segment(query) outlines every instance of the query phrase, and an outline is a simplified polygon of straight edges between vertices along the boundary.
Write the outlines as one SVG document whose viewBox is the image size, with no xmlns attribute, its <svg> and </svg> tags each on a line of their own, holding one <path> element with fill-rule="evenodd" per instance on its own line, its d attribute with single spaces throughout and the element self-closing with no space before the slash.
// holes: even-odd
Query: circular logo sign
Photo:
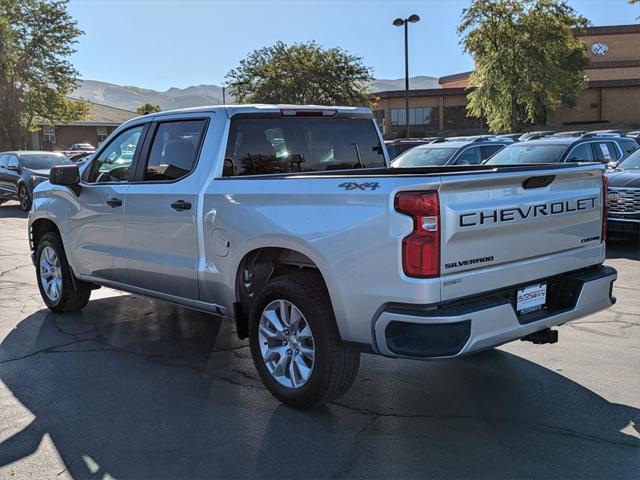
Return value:
<svg viewBox="0 0 640 480">
<path fill-rule="evenodd" d="M 604 43 L 600 42 L 596 42 L 591 45 L 591 50 L 594 55 L 603 56 L 608 52 L 608 46 Z"/>
</svg>

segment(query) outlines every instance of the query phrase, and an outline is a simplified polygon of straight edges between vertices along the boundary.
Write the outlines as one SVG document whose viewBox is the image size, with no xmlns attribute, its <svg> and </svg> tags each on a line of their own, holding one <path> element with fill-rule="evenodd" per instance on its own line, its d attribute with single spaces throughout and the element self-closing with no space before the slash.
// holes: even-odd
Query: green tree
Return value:
<svg viewBox="0 0 640 480">
<path fill-rule="evenodd" d="M 468 111 L 472 116 L 486 119 L 492 132 L 517 131 L 527 124 L 538 123 L 543 119 L 547 110 L 553 110 L 563 106 L 573 106 L 579 93 L 587 87 L 583 70 L 590 64 L 586 46 L 574 36 L 574 31 L 587 27 L 588 20 L 578 14 L 563 0 L 474 0 L 470 7 L 463 10 L 461 23 L 458 28 L 464 50 L 473 56 L 476 67 L 469 80 Z"/>
<path fill-rule="evenodd" d="M 0 149 L 25 147 L 30 133 L 37 129 L 36 123 L 57 123 L 76 120 L 87 114 L 87 104 L 73 101 L 65 97 L 74 90 L 77 72 L 67 58 L 73 53 L 77 37 L 82 34 L 67 11 L 67 0 L 0 0 Z"/>
<path fill-rule="evenodd" d="M 336 105 L 367 105 L 371 104 L 369 85 L 373 78 L 371 69 L 363 64 L 361 57 L 350 54 L 339 48 L 324 49 L 315 42 L 299 43 L 288 45 L 280 41 L 272 46 L 259 49 L 252 52 L 238 66 L 227 74 L 228 83 L 238 103 L 274 103 Z"/>
<path fill-rule="evenodd" d="M 137 108 L 136 112 L 139 114 L 143 115 L 160 112 L 161 110 L 160 106 L 158 105 L 152 104 L 147 102 L 143 105 Z"/>
</svg>

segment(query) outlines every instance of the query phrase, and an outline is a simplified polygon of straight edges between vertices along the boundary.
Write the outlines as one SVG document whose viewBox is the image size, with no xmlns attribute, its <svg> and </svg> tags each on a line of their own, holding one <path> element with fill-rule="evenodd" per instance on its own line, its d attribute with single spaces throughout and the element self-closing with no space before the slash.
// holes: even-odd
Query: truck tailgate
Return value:
<svg viewBox="0 0 640 480">
<path fill-rule="evenodd" d="M 558 271 L 588 266 L 601 260 L 603 250 L 601 242 L 603 201 L 602 166 L 578 166 L 562 170 L 541 170 L 506 172 L 489 176 L 481 175 L 443 176 L 439 192 L 441 213 L 441 273 L 444 284 L 454 282 L 455 277 L 466 277 L 480 271 L 495 270 L 496 275 L 482 276 L 486 282 L 477 285 L 487 290 L 500 287 L 500 283 L 515 284 L 530 278 L 540 278 L 554 269 L 536 269 L 535 258 L 547 262 L 558 261 Z M 443 289 L 443 301 L 460 293 L 457 288 Z M 518 271 L 518 282 L 509 279 L 511 268 Z M 563 256 L 571 257 L 574 261 L 560 265 Z M 503 275 L 505 282 L 492 281 L 496 276 Z M 473 282 L 466 281 L 466 293 Z"/>
</svg>

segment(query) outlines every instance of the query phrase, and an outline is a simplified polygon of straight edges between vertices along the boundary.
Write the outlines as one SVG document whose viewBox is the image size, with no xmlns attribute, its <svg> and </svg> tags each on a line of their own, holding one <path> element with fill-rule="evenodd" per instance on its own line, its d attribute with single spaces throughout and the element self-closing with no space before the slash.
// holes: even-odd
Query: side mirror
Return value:
<svg viewBox="0 0 640 480">
<path fill-rule="evenodd" d="M 71 191 L 72 190 L 78 197 L 81 191 L 79 169 L 77 165 L 64 165 L 60 166 L 55 166 L 50 169 L 50 183 L 56 185 L 60 185 L 68 187 Z"/>
<path fill-rule="evenodd" d="M 12 164 L 10 165 L 6 166 L 7 170 L 14 171 L 18 172 L 19 170 L 19 166 L 17 165 Z"/>
</svg>

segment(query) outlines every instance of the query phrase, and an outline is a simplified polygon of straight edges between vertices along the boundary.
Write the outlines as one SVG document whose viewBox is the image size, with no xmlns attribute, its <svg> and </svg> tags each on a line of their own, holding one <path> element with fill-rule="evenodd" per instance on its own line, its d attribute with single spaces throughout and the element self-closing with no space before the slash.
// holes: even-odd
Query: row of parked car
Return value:
<svg viewBox="0 0 640 480">
<path fill-rule="evenodd" d="M 503 135 L 482 135 L 466 137 L 411 139 L 394 140 L 385 142 L 394 168 L 408 168 L 459 165 L 493 165 L 577 162 L 596 162 L 607 164 L 609 185 L 609 229 L 613 231 L 640 232 L 640 131 L 626 133 L 616 130 L 602 130 L 593 132 L 575 131 L 561 132 L 543 131 Z"/>
<path fill-rule="evenodd" d="M 537 131 L 523 134 L 487 135 L 442 138 L 402 139 L 384 142 L 394 168 L 407 168 L 458 165 L 481 165 L 530 164 L 572 162 L 598 162 L 606 164 L 608 168 L 610 206 L 609 211 L 610 230 L 638 231 L 640 226 L 640 146 L 638 142 L 640 131 L 626 133 L 610 130 L 591 132 L 574 131 L 568 132 Z M 17 199 L 24 211 L 30 210 L 35 186 L 48 179 L 51 166 L 83 162 L 93 154 L 93 147 L 83 145 L 66 152 L 45 152 L 17 151 L 0 153 L 0 204 L 10 199 Z"/>
</svg>

